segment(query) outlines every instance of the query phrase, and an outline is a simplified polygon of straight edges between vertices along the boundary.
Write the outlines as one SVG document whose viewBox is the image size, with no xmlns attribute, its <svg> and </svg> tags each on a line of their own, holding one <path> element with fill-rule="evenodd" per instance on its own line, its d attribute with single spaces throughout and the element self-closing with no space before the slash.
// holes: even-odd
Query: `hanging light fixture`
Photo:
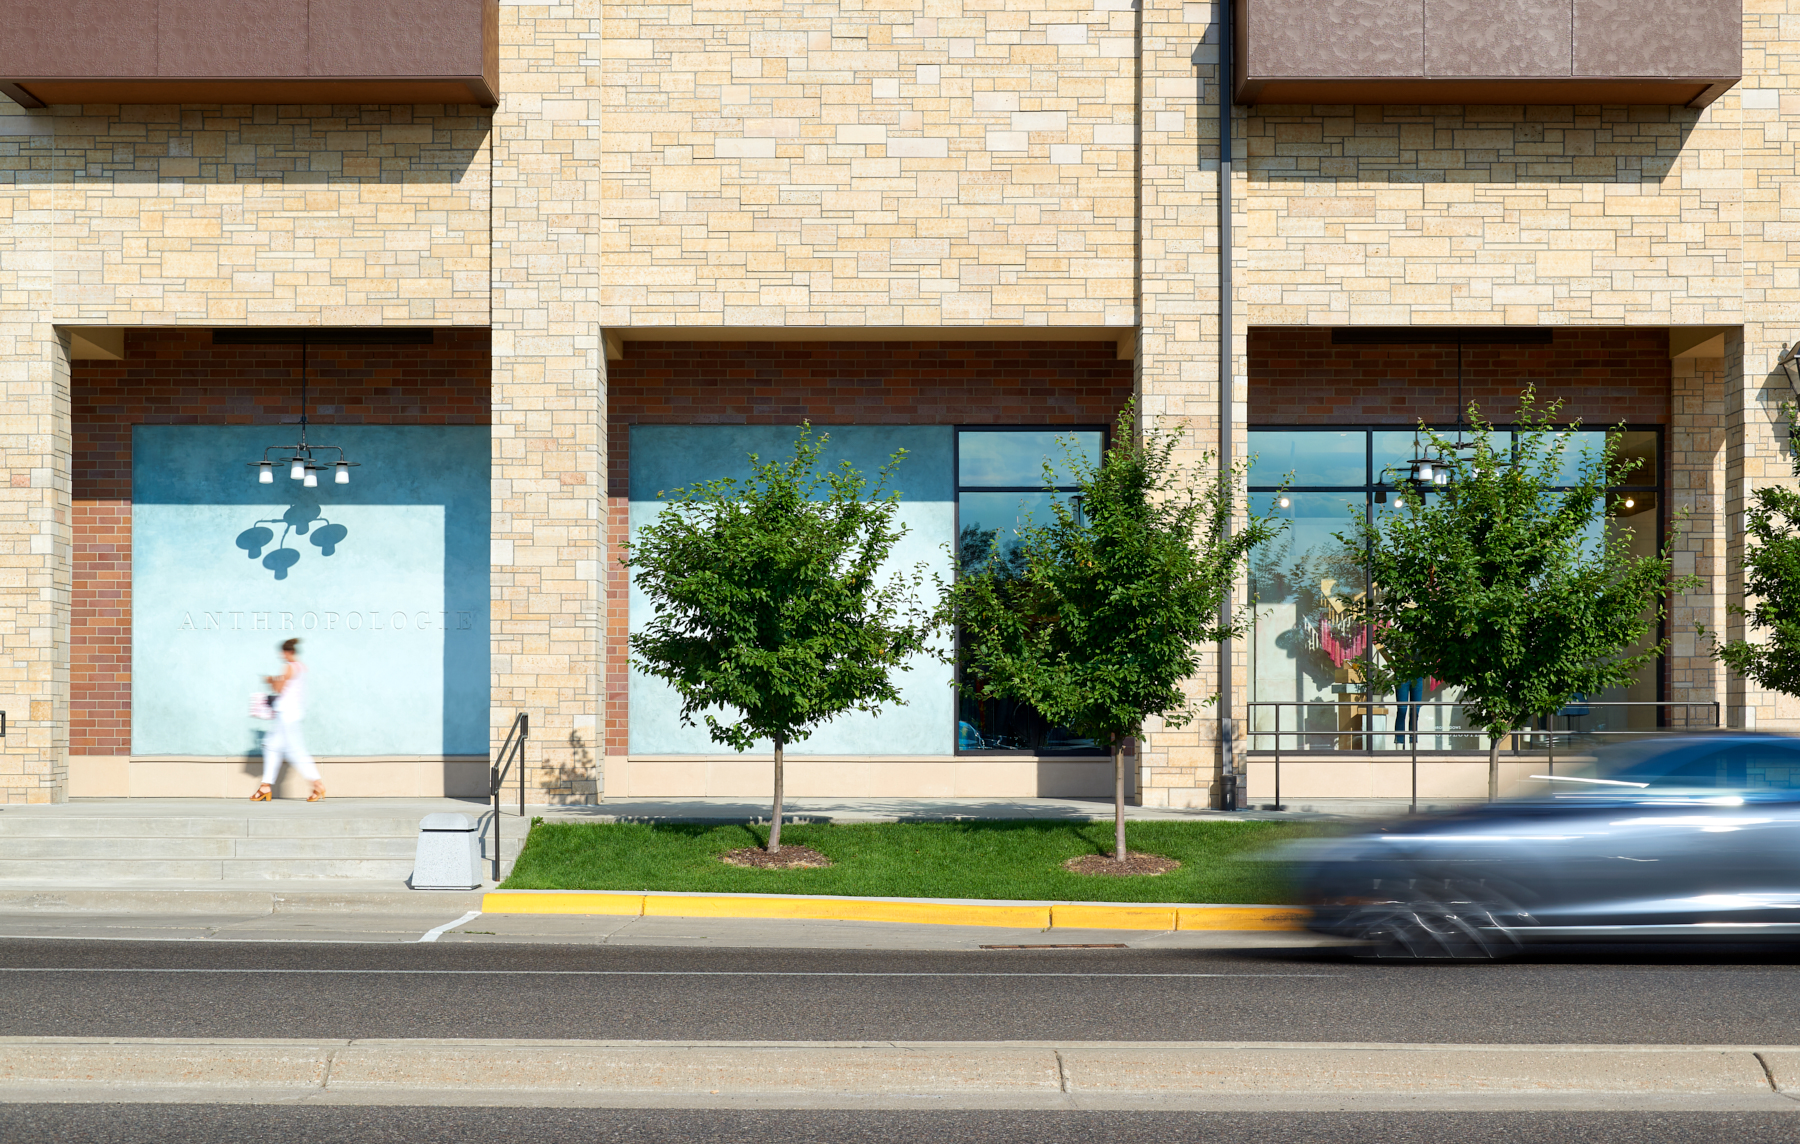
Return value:
<svg viewBox="0 0 1800 1144">
<path fill-rule="evenodd" d="M 1415 435 L 1415 457 L 1408 462 L 1408 480 L 1415 490 L 1422 493 L 1431 488 L 1443 488 L 1451 484 L 1456 465 L 1465 459 L 1462 454 L 1466 446 L 1463 439 L 1463 343 L 1459 334 L 1457 342 L 1457 395 L 1456 442 L 1450 451 L 1438 450 L 1434 453 L 1432 445 L 1420 446 Z"/>
<path fill-rule="evenodd" d="M 348 460 L 343 450 L 338 446 L 309 444 L 307 437 L 308 362 L 306 337 L 302 334 L 302 391 L 300 405 L 300 439 L 296 445 L 266 447 L 261 461 L 248 463 L 248 467 L 256 468 L 258 484 L 273 484 L 275 467 L 284 463 L 289 464 L 289 479 L 301 481 L 304 488 L 318 488 L 318 474 L 327 469 L 333 470 L 335 484 L 345 485 L 349 483 L 349 469 L 360 465 Z M 335 461 L 322 460 L 314 456 L 321 452 L 338 454 Z"/>
</svg>

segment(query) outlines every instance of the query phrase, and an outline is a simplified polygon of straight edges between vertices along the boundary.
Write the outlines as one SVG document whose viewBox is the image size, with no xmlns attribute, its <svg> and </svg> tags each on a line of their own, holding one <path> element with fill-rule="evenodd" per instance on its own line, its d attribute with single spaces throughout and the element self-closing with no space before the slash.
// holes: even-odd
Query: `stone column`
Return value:
<svg viewBox="0 0 1800 1144">
<path fill-rule="evenodd" d="M 1667 443 L 1667 510 L 1672 536 L 1675 575 L 1697 575 L 1704 581 L 1698 590 L 1673 597 L 1669 612 L 1670 649 L 1667 655 L 1667 697 L 1671 702 L 1705 704 L 1724 701 L 1724 669 L 1712 654 L 1713 642 L 1724 638 L 1727 616 L 1725 491 L 1729 400 L 1724 388 L 1724 360 L 1679 358 L 1672 363 L 1671 425 Z M 1670 708 L 1672 725 L 1707 725 L 1713 720 L 1710 707 Z"/>
<path fill-rule="evenodd" d="M 1723 376 L 1729 435 L 1725 479 L 1725 565 L 1726 603 L 1753 604 L 1745 596 L 1744 559 L 1747 547 L 1744 517 L 1755 488 L 1794 483 L 1788 455 L 1785 424 L 1778 407 L 1793 397 L 1784 373 L 1774 365 L 1781 346 L 1778 335 L 1759 324 L 1748 324 L 1727 334 Z M 1800 700 L 1763 689 L 1736 674 L 1725 673 L 1725 725 L 1743 729 L 1790 729 L 1800 714 Z M 1726 616 L 1723 639 L 1760 638 L 1741 615 Z"/>
<path fill-rule="evenodd" d="M 6 711 L 7 735 L 0 743 L 0 801 L 12 803 L 60 802 L 67 798 L 69 723 L 68 649 L 72 577 L 70 378 L 68 339 L 53 327 L 53 247 L 52 126 L 48 114 L 27 115 L 0 99 L 0 710 Z"/>
<path fill-rule="evenodd" d="M 1140 417 L 1145 425 L 1186 425 L 1185 464 L 1197 464 L 1219 441 L 1217 25 L 1210 20 L 1214 8 L 1165 0 L 1145 0 L 1140 11 L 1139 207 L 1140 211 L 1140 336 L 1136 375 Z M 1188 685 L 1193 720 L 1178 730 L 1153 721 L 1141 750 L 1140 775 L 1142 801 L 1149 806 L 1218 806 L 1220 754 L 1217 706 L 1205 700 L 1218 690 L 1217 648 L 1204 648 L 1201 672 Z M 1238 457 L 1244 450 L 1245 316 L 1239 309 L 1232 336 L 1235 381 L 1233 446 Z M 1239 727 L 1243 726 L 1246 657 L 1242 640 L 1234 645 L 1234 697 Z M 1244 179 L 1238 171 L 1233 182 L 1241 193 Z"/>
<path fill-rule="evenodd" d="M 492 313 L 493 341 L 493 554 L 491 723 L 496 747 L 520 710 L 531 717 L 529 802 L 594 802 L 598 794 L 603 672 L 605 535 L 605 366 L 599 324 L 599 9 L 585 4 L 503 5 L 500 10 L 502 100 L 493 118 Z"/>
</svg>

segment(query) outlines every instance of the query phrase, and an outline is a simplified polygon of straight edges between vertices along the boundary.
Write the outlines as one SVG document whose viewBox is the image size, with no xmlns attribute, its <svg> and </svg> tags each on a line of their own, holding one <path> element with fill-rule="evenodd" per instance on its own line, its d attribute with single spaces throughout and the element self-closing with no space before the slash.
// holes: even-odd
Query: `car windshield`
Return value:
<svg viewBox="0 0 1800 1144">
<path fill-rule="evenodd" d="M 1603 752 L 1598 772 L 1603 784 L 1628 783 L 1640 789 L 1776 790 L 1800 792 L 1800 741 L 1774 739 L 1719 742 L 1637 743 Z"/>
</svg>

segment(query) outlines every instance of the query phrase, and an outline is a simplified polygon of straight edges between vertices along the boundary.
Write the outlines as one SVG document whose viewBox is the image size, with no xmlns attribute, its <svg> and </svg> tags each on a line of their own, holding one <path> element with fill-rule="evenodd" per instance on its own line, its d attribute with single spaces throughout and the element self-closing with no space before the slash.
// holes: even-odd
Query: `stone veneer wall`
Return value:
<svg viewBox="0 0 1800 1144">
<path fill-rule="evenodd" d="M 6 798 L 52 797 L 66 730 L 67 668 L 58 664 L 69 591 L 66 354 L 55 324 L 429 322 L 495 326 L 496 725 L 519 706 L 545 712 L 546 791 L 583 798 L 597 729 L 605 554 L 598 486 L 605 422 L 600 325 L 1137 325 L 1136 388 L 1145 418 L 1187 420 L 1196 453 L 1217 440 L 1215 7 L 1203 2 L 1033 0 L 1028 6 L 941 4 L 918 10 L 502 6 L 503 105 L 493 114 L 418 108 L 65 108 L 0 118 L 0 443 L 12 475 L 0 508 L 0 702 L 30 714 L 4 754 Z M 1774 408 L 1784 391 L 1772 358 L 1800 329 L 1800 158 L 1795 152 L 1800 0 L 1770 0 L 1745 9 L 1745 83 L 1705 110 L 1586 107 L 1264 107 L 1235 110 L 1237 231 L 1234 425 L 1244 425 L 1249 327 L 1497 323 L 1569 326 L 1739 325 L 1716 374 L 1723 450 L 1690 471 L 1691 489 L 1718 488 L 1727 524 L 1759 482 L 1791 479 Z M 1219 754 L 1209 710 L 1185 730 L 1152 729 L 1146 751 L 1146 801 L 1177 803 L 1212 799 Z M 1768 696 L 1726 679 L 1734 722 L 1785 719 Z M 1742 531 L 1725 527 L 1720 580 L 1731 598 Z M 1191 691 L 1203 700 L 1217 680 L 1211 659 Z"/>
<path fill-rule="evenodd" d="M 1111 425 L 1131 394 L 1132 364 L 1118 359 L 1116 343 L 945 342 L 941 343 L 631 343 L 623 359 L 609 363 L 609 528 L 615 552 L 628 533 L 631 424 L 795 424 L 808 419 L 826 431 L 833 425 Z M 615 563 L 608 568 L 607 703 L 605 749 L 608 760 L 625 757 L 629 743 L 627 570 Z"/>
<path fill-rule="evenodd" d="M 490 115 L 484 109 L 411 106 L 102 107 L 60 106 L 48 110 L 56 132 L 52 172 L 56 201 L 56 321 L 89 324 L 486 324 Z"/>
<path fill-rule="evenodd" d="M 531 713 L 530 786 L 544 802 L 586 802 L 596 795 L 604 662 L 605 572 L 609 560 L 602 481 L 606 443 L 605 361 L 601 342 L 599 5 L 573 3 L 500 7 L 501 104 L 495 113 L 494 210 L 492 233 L 493 419 L 494 426 L 492 735 L 497 748 L 518 711 Z"/>
<path fill-rule="evenodd" d="M 69 753 L 73 756 L 127 756 L 131 751 L 132 425 L 271 425 L 270 442 L 292 441 L 292 431 L 272 428 L 298 419 L 301 353 L 299 345 L 215 346 L 206 329 L 163 328 L 126 331 L 124 361 L 78 360 L 72 364 L 73 580 L 69 637 L 71 686 Z M 431 425 L 481 425 L 489 423 L 488 330 L 446 328 L 436 332 L 433 345 L 313 346 L 307 349 L 310 424 L 325 429 L 334 424 Z"/>
<path fill-rule="evenodd" d="M 608 326 L 710 324 L 735 326 L 1005 324 L 1130 325 L 1134 322 L 1135 16 L 1129 0 L 1027 0 L 1017 3 L 930 4 L 914 9 L 717 4 L 670 9 L 609 6 L 603 48 L 606 264 L 601 321 Z"/>
<path fill-rule="evenodd" d="M 66 793 L 69 690 L 68 646 L 71 564 L 68 341 L 53 328 L 55 200 L 51 184 L 52 138 L 40 119 L 9 116 L 0 119 L 0 463 L 8 477 L 0 486 L 0 708 L 8 713 L 8 734 L 0 755 L 0 802 L 59 801 Z"/>
</svg>

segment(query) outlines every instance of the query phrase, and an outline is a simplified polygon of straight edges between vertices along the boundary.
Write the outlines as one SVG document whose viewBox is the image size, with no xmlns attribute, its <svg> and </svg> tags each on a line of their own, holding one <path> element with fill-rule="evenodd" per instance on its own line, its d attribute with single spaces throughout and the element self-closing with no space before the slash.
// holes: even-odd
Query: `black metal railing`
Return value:
<svg viewBox="0 0 1800 1144">
<path fill-rule="evenodd" d="M 529 718 L 527 712 L 520 712 L 516 716 L 505 740 L 490 765 L 490 798 L 493 814 L 493 835 L 492 876 L 496 884 L 500 879 L 501 861 L 499 800 L 503 785 L 511 768 L 516 762 L 518 769 L 519 816 L 523 822 L 525 814 L 526 780 L 525 749 L 529 733 Z"/>
<path fill-rule="evenodd" d="M 1436 755 L 1486 753 L 1486 730 L 1474 725 L 1455 726 L 1454 714 L 1446 726 L 1443 709 L 1460 710 L 1464 704 L 1453 702 L 1398 702 L 1389 698 L 1372 697 L 1350 701 L 1250 701 L 1246 740 L 1249 753 L 1273 755 L 1275 809 L 1281 809 L 1281 769 L 1284 736 L 1296 740 L 1290 754 L 1305 754 L 1312 763 L 1334 755 L 1389 755 L 1406 752 L 1411 764 L 1411 810 L 1417 810 L 1420 739 L 1430 739 L 1440 745 L 1426 749 Z M 1554 715 L 1509 732 L 1508 753 L 1516 756 L 1541 744 L 1548 754 L 1547 771 L 1554 775 L 1556 742 L 1684 733 L 1721 727 L 1722 706 L 1718 701 L 1594 701 L 1571 701 Z M 1595 709 L 1626 709 L 1623 726 L 1577 726 L 1595 718 Z M 1337 728 L 1301 726 L 1306 708 L 1336 712 Z M 1409 725 L 1376 730 L 1375 718 L 1392 708 L 1405 709 Z M 1654 709 L 1654 724 L 1631 726 L 1631 709 Z M 1300 709 L 1294 730 L 1282 730 L 1282 711 Z M 1441 746 L 1446 740 L 1470 739 L 1467 750 Z M 1262 709 L 1273 712 L 1272 727 L 1261 727 L 1258 714 Z M 1434 727 L 1421 727 L 1422 717 L 1426 710 L 1432 710 Z M 1308 742 L 1329 744 L 1309 748 Z"/>
</svg>

